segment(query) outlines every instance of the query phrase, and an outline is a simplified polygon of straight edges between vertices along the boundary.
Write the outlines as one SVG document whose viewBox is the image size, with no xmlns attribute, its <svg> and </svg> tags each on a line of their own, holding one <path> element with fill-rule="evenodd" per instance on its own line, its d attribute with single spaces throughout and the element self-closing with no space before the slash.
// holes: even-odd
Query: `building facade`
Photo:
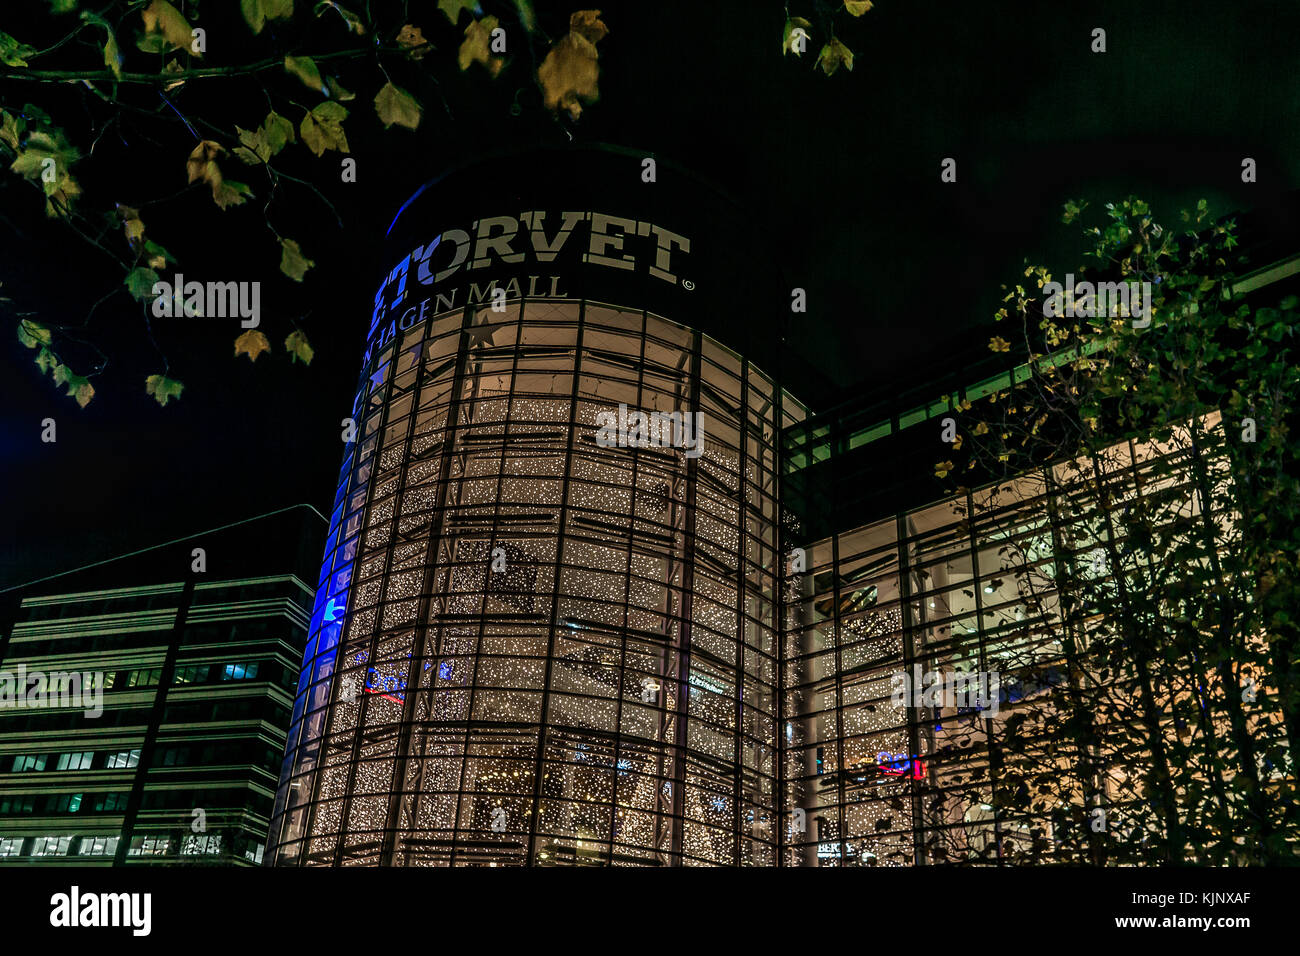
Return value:
<svg viewBox="0 0 1300 956">
<path fill-rule="evenodd" d="M 325 520 L 312 508 L 302 506 L 15 589 L 1 595 L 6 621 L 0 645 L 0 865 L 257 865 L 263 862 L 268 824 L 312 595 L 301 557 L 319 547 Z"/>
<path fill-rule="evenodd" d="M 1094 860 L 1088 813 L 1123 801 L 1109 775 L 1093 773 L 1028 810 L 999 793 L 998 743 L 1049 711 L 1058 687 L 1107 681 L 1079 671 L 1077 650 L 1094 638 L 1064 626 L 1061 575 L 1097 550 L 1099 516 L 1070 505 L 1069 475 L 1053 467 L 955 498 L 925 475 L 935 436 L 919 426 L 1015 381 L 1016 370 L 956 369 L 951 389 L 931 378 L 912 409 L 901 395 L 813 417 L 777 383 L 799 380 L 784 353 L 780 314 L 791 297 L 741 215 L 713 192 L 661 164 L 651 181 L 641 154 L 577 150 L 488 162 L 428 185 L 403 208 L 389 233 L 349 424 L 355 429 L 339 478 L 269 835 L 273 865 L 762 865 L 823 866 L 1008 862 L 1050 844 L 1057 860 Z M 1177 461 L 1178 447 L 1125 442 L 1096 463 L 1120 498 L 1169 492 L 1168 467 L 1154 483 L 1151 461 Z M 999 675 L 990 696 L 898 705 L 897 675 L 947 670 Z"/>
<path fill-rule="evenodd" d="M 389 245 L 402 257 L 378 293 L 354 412 L 357 434 L 343 465 L 273 828 L 277 865 L 773 864 L 777 861 L 778 443 L 781 429 L 803 411 L 778 391 L 771 374 L 702 331 L 695 317 L 709 309 L 744 308 L 752 296 L 722 286 L 724 240 L 744 246 L 732 211 L 733 233 L 685 234 L 683 199 L 725 205 L 666 168 L 635 202 L 642 166 L 637 156 L 571 154 L 509 181 L 517 193 L 482 211 L 455 203 L 458 182 L 442 183 L 401 213 Z M 599 187 L 625 178 L 608 199 Z"/>
</svg>

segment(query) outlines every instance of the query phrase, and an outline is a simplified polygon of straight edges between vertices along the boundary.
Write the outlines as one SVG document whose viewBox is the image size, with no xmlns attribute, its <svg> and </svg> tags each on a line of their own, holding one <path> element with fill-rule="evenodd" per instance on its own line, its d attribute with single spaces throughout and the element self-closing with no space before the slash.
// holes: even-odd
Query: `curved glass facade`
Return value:
<svg viewBox="0 0 1300 956">
<path fill-rule="evenodd" d="M 779 559 L 776 455 L 780 429 L 801 414 L 763 373 L 703 334 L 652 314 L 585 301 L 514 298 L 500 311 L 473 305 L 414 321 L 368 357 L 354 407 L 355 433 L 342 470 L 272 827 L 276 865 L 609 865 L 776 864 L 778 843 L 777 718 Z M 676 430 L 637 429 L 637 413 L 672 415 Z"/>
</svg>

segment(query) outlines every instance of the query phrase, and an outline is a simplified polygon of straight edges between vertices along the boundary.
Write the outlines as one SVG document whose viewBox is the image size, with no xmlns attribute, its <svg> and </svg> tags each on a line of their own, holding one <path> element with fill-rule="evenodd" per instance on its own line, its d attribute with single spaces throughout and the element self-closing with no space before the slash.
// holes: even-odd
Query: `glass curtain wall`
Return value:
<svg viewBox="0 0 1300 956">
<path fill-rule="evenodd" d="M 1155 737 L 1169 754 L 1183 754 L 1176 801 L 1221 773 L 1212 755 L 1213 736 L 1226 730 L 1197 718 L 1212 694 L 1236 694 L 1205 661 L 1170 660 L 1164 652 L 1138 678 L 1111 665 L 1121 644 L 1139 632 L 1160 648 L 1193 580 L 1217 586 L 1203 547 L 1190 568 L 1151 560 L 1139 536 L 1149 518 L 1157 535 L 1183 535 L 1191 545 L 1200 540 L 1202 502 L 1191 482 L 1194 468 L 1209 474 L 1216 509 L 1231 501 L 1230 477 L 1222 455 L 1197 458 L 1184 434 L 1162 442 L 1125 441 L 1079 462 L 1065 462 L 816 542 L 805 549 L 804 570 L 787 577 L 783 674 L 783 863 L 800 866 L 1106 861 L 1115 851 L 1142 858 L 1141 844 L 1163 838 L 1165 823 L 1150 807 Z M 1221 550 L 1237 538 L 1231 507 L 1211 516 Z M 1220 428 L 1217 412 L 1199 423 L 1203 434 Z M 1273 786 L 1279 773 L 1264 764 L 1262 775 Z M 1260 715 L 1254 725 L 1278 724 L 1277 715 Z"/>
<path fill-rule="evenodd" d="M 791 413 L 770 378 L 706 336 L 654 315 L 590 302 L 527 300 L 498 311 L 472 307 L 431 317 L 397 336 L 365 369 L 354 409 L 356 440 L 347 447 L 272 827 L 277 865 L 614 865 L 775 864 L 777 857 L 778 520 L 776 442 Z M 703 415 L 700 454 L 683 447 L 605 447 L 595 441 L 599 426 L 622 407 L 636 411 Z"/>
</svg>

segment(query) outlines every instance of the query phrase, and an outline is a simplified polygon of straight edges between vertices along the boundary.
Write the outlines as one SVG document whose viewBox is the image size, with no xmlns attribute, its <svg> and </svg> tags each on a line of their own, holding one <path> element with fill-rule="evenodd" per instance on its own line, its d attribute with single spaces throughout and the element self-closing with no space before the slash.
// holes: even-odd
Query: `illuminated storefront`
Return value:
<svg viewBox="0 0 1300 956">
<path fill-rule="evenodd" d="M 936 442 L 927 424 L 1012 383 L 1015 371 L 924 386 L 923 404 L 890 401 L 812 417 L 787 393 L 779 317 L 790 300 L 741 217 L 715 194 L 662 165 L 650 184 L 639 154 L 577 151 L 483 165 L 432 184 L 410 200 L 391 228 L 365 340 L 363 366 L 301 673 L 270 837 L 275 865 L 929 865 L 1021 862 L 1097 862 L 1097 807 L 1121 821 L 1144 750 L 1100 769 L 1038 727 L 1069 691 L 1073 708 L 1094 706 L 1103 732 L 1125 725 L 1110 676 L 1088 657 L 1105 615 L 1062 614 L 1098 575 L 1092 553 L 1119 542 L 1091 498 L 1128 501 L 1182 493 L 1187 448 L 1133 440 L 1099 453 L 1086 482 L 1058 464 L 952 498 L 926 480 Z M 1000 786 L 1011 758 L 1052 778 L 1051 800 Z M 1163 690 L 1158 733 L 1180 738 L 1173 687 Z"/>
</svg>

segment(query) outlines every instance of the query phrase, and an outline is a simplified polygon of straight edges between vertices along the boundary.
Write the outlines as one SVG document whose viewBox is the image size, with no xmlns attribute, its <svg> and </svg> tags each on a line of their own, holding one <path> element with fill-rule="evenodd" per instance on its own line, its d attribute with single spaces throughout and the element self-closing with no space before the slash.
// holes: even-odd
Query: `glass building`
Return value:
<svg viewBox="0 0 1300 956">
<path fill-rule="evenodd" d="M 0 688 L 0 865 L 258 865 L 264 860 L 266 834 L 312 596 L 303 556 L 318 550 L 325 521 L 313 508 L 300 506 L 1 593 Z M 196 570 L 195 548 L 201 548 L 204 571 Z"/>
<path fill-rule="evenodd" d="M 687 323 L 668 300 L 696 284 L 673 273 L 719 252 L 659 224 L 668 208 L 637 212 L 563 189 L 564 209 L 479 220 L 462 230 L 445 202 L 406 209 L 398 223 L 413 248 L 381 288 L 354 410 L 357 433 L 342 469 L 273 830 L 278 865 L 776 864 L 778 842 L 777 721 L 779 561 L 778 448 L 781 429 L 803 415 L 766 371 Z M 636 157 L 585 156 L 564 179 L 640 178 Z M 666 428 L 621 427 L 620 416 L 661 416 Z M 536 193 L 505 208 L 546 208 Z M 490 271 L 479 281 L 452 273 L 481 265 Z M 443 182 L 433 194 L 443 200 L 455 187 Z M 600 440 L 607 417 L 614 441 Z"/>
<path fill-rule="evenodd" d="M 1051 808 L 1022 813 L 999 806 L 989 743 L 1049 705 L 1089 636 L 1062 632 L 1060 575 L 1098 547 L 1097 515 L 1069 504 L 1071 472 L 1054 466 L 953 500 L 937 482 L 902 480 L 933 457 L 916 427 L 1012 382 L 1017 370 L 954 369 L 952 384 L 933 376 L 912 408 L 905 394 L 812 416 L 777 383 L 797 381 L 772 304 L 791 301 L 774 262 L 750 243 L 755 231 L 723 197 L 660 163 L 657 184 L 642 181 L 641 153 L 577 150 L 491 161 L 432 182 L 408 202 L 389 231 L 361 371 L 299 678 L 269 840 L 273 865 L 791 865 L 896 865 L 1008 861 L 1046 837 L 1065 859 L 1088 859 L 1079 817 L 1109 785 L 1094 774 Z M 897 673 L 972 666 L 1001 673 L 1000 706 L 891 707 Z M 1175 447 L 1126 442 L 1097 463 L 1121 497 L 1155 493 L 1146 462 L 1186 453 Z M 1008 549 L 1019 557 L 1019 574 L 1007 573 Z"/>
</svg>

